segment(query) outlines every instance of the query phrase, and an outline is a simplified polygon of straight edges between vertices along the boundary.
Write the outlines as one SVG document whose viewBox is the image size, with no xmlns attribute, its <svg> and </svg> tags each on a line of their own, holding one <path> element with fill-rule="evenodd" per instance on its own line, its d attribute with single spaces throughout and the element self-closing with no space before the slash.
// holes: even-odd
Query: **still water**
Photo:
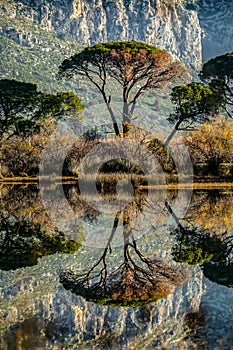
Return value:
<svg viewBox="0 0 233 350">
<path fill-rule="evenodd" d="M 228 188 L 194 190 L 192 194 L 186 189 L 181 190 L 177 199 L 177 190 L 163 191 L 157 190 L 132 193 L 131 188 L 123 186 L 110 196 L 100 193 L 99 199 L 88 194 L 81 196 L 75 186 L 68 185 L 61 187 L 51 184 L 39 189 L 36 185 L 1 185 L 0 286 L 0 350 L 67 349 L 233 349 L 233 343 L 233 269 L 232 265 L 233 191 Z"/>
</svg>

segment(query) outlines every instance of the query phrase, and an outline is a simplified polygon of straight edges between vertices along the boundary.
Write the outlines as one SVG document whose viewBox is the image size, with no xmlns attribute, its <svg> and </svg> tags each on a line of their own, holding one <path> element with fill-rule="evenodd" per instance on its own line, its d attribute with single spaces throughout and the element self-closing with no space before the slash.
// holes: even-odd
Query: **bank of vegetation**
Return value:
<svg viewBox="0 0 233 350">
<path fill-rule="evenodd" d="M 181 138 L 188 149 L 194 169 L 194 175 L 198 178 L 210 177 L 231 179 L 233 175 L 233 131 L 231 119 L 232 115 L 233 95 L 232 88 L 233 54 L 229 53 L 215 58 L 205 63 L 199 76 L 202 82 L 189 82 L 189 72 L 181 62 L 175 60 L 165 51 L 141 42 L 128 41 L 101 43 L 87 48 L 64 60 L 58 68 L 58 78 L 76 81 L 82 78 L 97 91 L 102 99 L 107 111 L 106 123 L 111 124 L 113 134 L 109 140 L 95 125 L 78 137 L 64 159 L 62 175 L 74 179 L 79 176 L 79 165 L 83 158 L 97 145 L 103 143 L 111 148 L 113 139 L 129 139 L 138 142 L 146 152 L 150 152 L 159 162 L 168 182 L 170 182 L 177 177 L 177 169 L 172 153 L 172 148 L 177 148 Z M 72 92 L 46 93 L 38 90 L 35 84 L 8 79 L 1 79 L 0 84 L 0 157 L 1 161 L 0 172 L 1 181 L 17 178 L 37 181 L 42 154 L 50 136 L 55 132 L 58 121 L 69 121 L 74 126 L 81 122 L 84 105 L 79 97 Z M 165 118 L 172 127 L 172 131 L 164 141 L 160 141 L 160 129 L 154 135 L 149 132 L 152 125 L 148 125 L 147 131 L 139 126 L 143 123 L 136 114 L 136 107 L 142 96 L 164 90 L 170 83 L 172 87 L 170 97 L 173 104 L 173 111 Z M 137 185 L 147 185 L 147 179 L 141 166 L 119 157 L 106 163 L 99 170 L 99 183 L 103 180 L 110 183 L 124 174 Z M 122 99 L 121 121 L 117 116 L 110 92 L 113 83 Z M 43 175 L 51 180 L 59 177 L 56 171 L 56 158 L 46 169 L 42 169 Z M 65 141 L 60 139 L 55 146 L 58 158 Z M 178 131 L 183 136 L 174 137 Z M 182 81 L 182 85 L 176 84 Z"/>
</svg>

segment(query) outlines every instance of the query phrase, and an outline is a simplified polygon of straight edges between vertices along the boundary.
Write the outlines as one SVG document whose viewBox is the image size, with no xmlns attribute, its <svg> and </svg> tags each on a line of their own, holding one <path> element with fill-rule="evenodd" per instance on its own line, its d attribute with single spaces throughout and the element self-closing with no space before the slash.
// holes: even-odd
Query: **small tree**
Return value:
<svg viewBox="0 0 233 350">
<path fill-rule="evenodd" d="M 203 270 L 204 276 L 216 283 L 227 286 L 231 288 L 233 287 L 233 264 L 232 260 L 233 240 L 232 242 L 233 236 L 230 236 L 227 231 L 220 234 L 216 234 L 208 230 L 200 230 L 195 227 L 179 227 L 172 233 L 175 233 L 177 241 L 173 248 L 172 254 L 174 259 L 176 262 L 187 263 L 191 265 L 200 265 Z"/>
<path fill-rule="evenodd" d="M 213 59 L 209 60 L 208 62 L 203 65 L 203 68 L 200 74 L 201 79 L 205 82 L 207 82 L 210 87 L 219 93 L 220 93 L 224 100 L 224 108 L 228 115 L 232 118 L 233 116 L 233 109 L 232 111 L 233 105 L 233 52 L 229 52 L 221 56 L 218 56 Z"/>
<path fill-rule="evenodd" d="M 76 113 L 84 108 L 79 97 L 72 93 L 62 92 L 57 93 L 56 95 L 44 93 L 37 91 L 37 86 L 33 84 L 21 82 L 14 80 L 2 79 L 4 80 L 0 80 L 0 138 L 3 142 L 3 137 L 8 138 L 14 135 L 21 136 L 27 136 L 34 132 L 38 132 L 43 121 L 47 117 L 52 115 L 57 118 L 68 115 L 72 113 Z"/>
<path fill-rule="evenodd" d="M 187 70 L 181 62 L 173 60 L 170 54 L 163 50 L 161 50 L 156 47 L 142 42 L 130 41 L 114 42 L 102 43 L 86 48 L 81 52 L 64 61 L 59 68 L 59 77 L 65 77 L 82 76 L 92 83 L 98 90 L 101 94 L 110 114 L 116 136 L 120 134 L 120 132 L 114 112 L 111 103 L 111 96 L 108 92 L 108 82 L 110 77 L 121 88 L 123 107 L 122 115 L 123 133 L 127 133 L 129 124 L 131 124 L 136 103 L 141 95 L 146 91 L 150 89 L 160 89 L 179 78 L 183 78 Z"/>
<path fill-rule="evenodd" d="M 179 130 L 192 130 L 197 123 L 201 123 L 208 122 L 211 116 L 215 116 L 219 111 L 222 106 L 224 101 L 221 95 L 216 91 L 199 83 L 190 83 L 190 84 L 181 86 L 177 86 L 172 89 L 171 98 L 174 105 L 174 112 L 169 115 L 168 121 L 175 125 L 173 130 L 165 142 L 165 146 L 167 146 L 176 132 Z"/>
</svg>

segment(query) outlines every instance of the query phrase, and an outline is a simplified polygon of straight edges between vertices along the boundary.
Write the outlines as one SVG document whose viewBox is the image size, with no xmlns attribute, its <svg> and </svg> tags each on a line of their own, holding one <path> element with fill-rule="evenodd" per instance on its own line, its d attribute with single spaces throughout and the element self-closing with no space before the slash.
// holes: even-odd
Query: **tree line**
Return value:
<svg viewBox="0 0 233 350">
<path fill-rule="evenodd" d="M 172 131 L 165 142 L 164 147 L 166 149 L 177 131 L 193 132 L 186 139 L 194 163 L 209 163 L 210 173 L 220 162 L 231 162 L 230 158 L 225 156 L 223 150 L 225 144 L 224 137 L 216 137 L 216 149 L 222 154 L 215 156 L 205 148 L 198 151 L 201 141 L 196 130 L 199 124 L 203 125 L 199 133 L 202 139 L 206 137 L 207 124 L 217 131 L 216 136 L 220 136 L 230 125 L 219 127 L 218 121 L 222 120 L 221 115 L 232 119 L 233 93 L 232 87 L 233 63 L 233 52 L 228 53 L 210 60 L 204 64 L 198 82 L 190 82 L 190 74 L 188 70 L 180 61 L 173 59 L 170 54 L 152 45 L 134 41 L 121 41 L 115 42 L 102 43 L 89 47 L 63 61 L 58 70 L 57 79 L 84 79 L 98 91 L 107 109 L 112 126 L 116 137 L 127 137 L 134 127 L 135 108 L 141 97 L 148 91 L 159 91 L 169 85 L 173 86 L 170 96 L 173 106 L 173 111 L 167 118 L 173 127 Z M 4 176 L 7 172 L 13 175 L 29 174 L 34 175 L 38 172 L 38 160 L 48 136 L 48 130 L 53 130 L 57 120 L 71 117 L 80 118 L 80 114 L 84 107 L 80 98 L 72 92 L 57 92 L 57 94 L 50 94 L 38 91 L 36 85 L 15 80 L 1 79 L 0 84 L 0 151 L 1 163 L 7 165 L 2 167 L 0 173 Z M 121 122 L 117 120 L 113 105 L 114 99 L 112 95 L 110 86 L 113 82 L 122 102 Z M 13 166 L 14 158 L 11 154 L 15 152 L 19 154 L 23 153 L 21 165 L 18 169 Z M 229 155 L 231 142 L 229 137 L 229 144 L 226 148 Z M 27 165 L 27 161 L 34 165 L 33 169 Z M 183 85 L 175 85 L 181 81 Z M 6 160 L 11 158 L 11 162 Z"/>
</svg>

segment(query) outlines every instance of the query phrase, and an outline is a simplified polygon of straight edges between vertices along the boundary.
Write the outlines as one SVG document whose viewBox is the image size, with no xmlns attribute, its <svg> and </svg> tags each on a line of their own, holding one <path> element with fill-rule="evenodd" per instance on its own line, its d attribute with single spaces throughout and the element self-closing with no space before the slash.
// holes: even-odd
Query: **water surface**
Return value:
<svg viewBox="0 0 233 350">
<path fill-rule="evenodd" d="M 169 207 L 162 205 L 165 194 L 155 190 L 149 197 L 147 192 L 133 193 L 134 201 L 129 187 L 123 188 L 120 199 L 125 209 L 121 217 L 104 214 L 98 208 L 99 203 L 97 198 L 83 198 L 74 186 L 63 187 L 66 197 L 76 219 L 68 228 L 69 218 L 62 216 L 62 201 L 54 202 L 55 195 L 50 198 L 60 216 L 58 225 L 43 206 L 37 186 L 2 186 L 1 188 L 1 206 L 0 311 L 1 349 L 122 349 L 161 349 L 162 345 L 169 349 L 186 348 L 211 349 L 216 348 L 231 349 L 233 345 L 233 327 L 232 322 L 233 302 L 233 278 L 231 266 L 231 239 L 233 223 L 233 192 L 228 188 L 209 190 L 194 190 L 189 209 L 184 217 L 179 218 L 179 210 L 173 206 L 178 195 L 176 190 L 167 191 L 166 198 Z M 114 205 L 116 198 L 100 194 L 110 205 Z M 107 293 L 101 298 L 100 289 L 91 288 L 95 282 Z M 46 190 L 53 194 L 56 193 L 56 184 L 48 186 Z M 189 194 L 183 189 L 180 198 L 185 202 Z M 111 294 L 103 288 L 103 281 L 113 289 Z M 80 275 L 86 276 L 91 271 L 88 286 Z M 127 269 L 127 255 L 131 260 L 132 270 Z M 115 222 L 115 228 L 113 237 L 108 244 Z M 145 291 L 141 294 L 142 285 L 140 281 L 144 281 Z M 79 284 L 63 283 L 79 280 Z M 176 218 L 181 226 L 177 232 Z M 129 286 L 130 275 L 134 289 Z M 119 287 L 120 283 L 125 287 L 124 292 Z M 122 299 L 127 298 L 127 303 L 122 303 Z M 129 253 L 123 248 L 128 245 Z M 86 294 L 90 290 L 96 294 Z M 169 214 L 170 207 L 174 215 Z M 135 282 L 136 276 L 140 282 Z M 103 234 L 103 227 L 107 228 Z"/>
</svg>

